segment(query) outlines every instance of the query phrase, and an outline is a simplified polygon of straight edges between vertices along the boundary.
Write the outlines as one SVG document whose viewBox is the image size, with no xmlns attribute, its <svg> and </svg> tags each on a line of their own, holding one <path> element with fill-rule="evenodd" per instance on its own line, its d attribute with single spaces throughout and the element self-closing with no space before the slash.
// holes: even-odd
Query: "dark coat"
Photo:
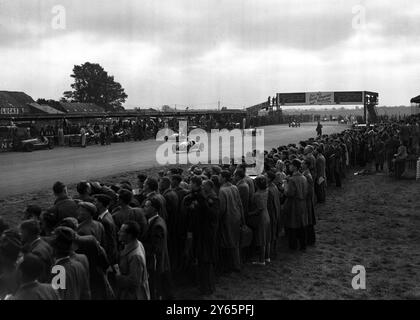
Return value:
<svg viewBox="0 0 420 320">
<path fill-rule="evenodd" d="M 55 202 L 53 207 L 50 208 L 46 211 L 54 213 L 56 218 L 57 222 L 59 222 L 65 218 L 68 217 L 72 217 L 77 218 L 77 214 L 78 206 L 76 202 L 68 196 L 64 196 L 57 198 Z"/>
<path fill-rule="evenodd" d="M 167 246 L 167 229 L 166 224 L 163 218 L 158 216 L 150 222 L 143 242 L 146 252 L 146 259 L 149 271 L 155 272 L 159 274 L 170 271 L 170 264 Z"/>
<path fill-rule="evenodd" d="M 146 201 L 151 199 L 154 198 L 158 199 L 158 200 L 160 204 L 161 208 L 159 212 L 159 216 L 163 218 L 166 222 L 168 217 L 166 209 L 166 201 L 164 197 L 160 194 L 156 192 L 152 192 L 148 194 L 147 193 L 146 197 L 141 206 L 144 207 Z"/>
<path fill-rule="evenodd" d="M 58 289 L 58 292 L 62 300 L 91 300 L 91 295 L 89 281 L 85 270 L 82 264 L 68 257 L 57 260 L 55 265 L 60 265 L 64 267 L 65 271 L 66 286 L 65 289 Z"/>
<path fill-rule="evenodd" d="M 112 216 L 108 211 L 102 218 L 98 216 L 98 221 L 103 225 L 105 233 L 105 241 L 104 248 L 108 258 L 110 264 L 113 265 L 118 262 L 118 253 L 117 228 Z"/>
<path fill-rule="evenodd" d="M 198 259 L 199 262 L 206 263 L 211 263 L 215 261 L 216 247 L 218 221 L 219 207 L 219 202 L 217 196 L 214 194 L 207 197 L 201 192 L 194 192 L 187 196 L 186 203 L 188 205 L 187 210 L 187 230 L 192 233 L 193 241 L 193 251 L 194 257 Z"/>
<path fill-rule="evenodd" d="M 253 204 L 253 208 L 250 212 L 250 216 L 251 226 L 254 231 L 254 242 L 256 246 L 264 246 L 268 244 L 271 240 L 271 229 L 270 218 L 267 206 L 268 202 L 268 190 L 258 190 L 254 193 Z"/>
<path fill-rule="evenodd" d="M 252 200 L 255 192 L 255 189 L 254 180 L 248 176 L 245 176 L 244 181 L 248 184 L 249 188 L 249 204 Z"/>
<path fill-rule="evenodd" d="M 279 238 L 284 225 L 284 220 L 281 213 L 281 196 L 279 191 L 277 187 L 273 182 L 268 185 L 268 196 L 267 207 L 270 218 L 271 232 L 271 237 L 273 241 Z"/>
<path fill-rule="evenodd" d="M 57 291 L 52 288 L 51 284 L 41 283 L 34 281 L 20 286 L 16 293 L 12 296 L 11 300 L 60 300 L 60 297 Z"/>
<path fill-rule="evenodd" d="M 51 269 L 53 262 L 53 250 L 51 246 L 44 240 L 40 238 L 30 244 L 28 248 L 25 251 L 29 253 L 32 253 L 36 255 L 41 259 L 44 264 L 44 273 L 42 277 L 40 279 L 41 282 L 48 282 L 51 278 Z"/>
<path fill-rule="evenodd" d="M 219 192 L 220 210 L 219 233 L 220 239 L 219 243 L 222 248 L 231 249 L 235 249 L 239 248 L 240 242 L 240 229 L 241 225 L 244 220 L 243 209 L 239 192 L 236 186 L 235 186 L 230 183 L 222 185 Z"/>
<path fill-rule="evenodd" d="M 299 172 L 295 172 L 288 180 L 286 185 L 285 192 L 286 199 L 284 207 L 285 211 L 285 227 L 288 228 L 296 229 L 308 226 L 308 219 L 306 205 L 306 198 L 308 186 L 308 183 L 305 177 Z"/>
<path fill-rule="evenodd" d="M 119 207 L 113 212 L 112 216 L 114 220 L 117 230 L 120 230 L 121 226 L 125 223 L 131 220 L 136 221 L 139 225 L 142 231 L 141 235 L 139 237 L 141 240 L 146 231 L 148 225 L 144 210 L 143 208 L 135 208 L 129 207 L 123 208 Z"/>
<path fill-rule="evenodd" d="M 314 180 L 315 182 L 319 184 L 319 178 L 321 178 L 322 177 L 325 181 L 326 177 L 326 160 L 324 156 L 320 153 L 317 155 L 316 162 L 316 177 Z"/>
<path fill-rule="evenodd" d="M 307 158 L 310 162 L 310 164 L 309 169 L 312 176 L 312 177 L 316 178 L 316 160 L 313 154 L 312 153 L 308 153 L 305 157 L 306 160 Z"/>
<path fill-rule="evenodd" d="M 165 220 L 167 224 L 168 233 L 168 237 L 169 241 L 173 241 L 171 240 L 174 239 L 176 231 L 176 224 L 178 213 L 178 197 L 177 193 L 173 190 L 171 189 L 167 189 L 162 194 L 165 199 L 166 205 L 167 219 Z"/>
<path fill-rule="evenodd" d="M 249 210 L 249 204 L 250 200 L 249 195 L 249 186 L 245 179 L 243 179 L 239 181 L 238 182 L 236 185 L 238 189 L 240 196 L 244 214 L 244 217 L 247 217 Z"/>
<path fill-rule="evenodd" d="M 312 225 L 312 226 L 316 224 L 315 208 L 314 204 L 315 202 L 314 181 L 309 171 L 308 170 L 303 172 L 303 176 L 307 179 L 308 185 L 307 193 L 306 198 L 306 206 L 308 214 L 308 225 Z"/>
<path fill-rule="evenodd" d="M 75 242 L 77 246 L 76 253 L 82 254 L 86 256 L 89 262 L 89 281 L 92 294 L 92 299 L 107 299 L 112 297 L 113 293 L 111 289 L 108 281 L 106 277 L 106 271 L 110 265 L 105 251 L 100 245 L 94 236 L 89 235 L 87 236 L 79 236 Z"/>
<path fill-rule="evenodd" d="M 76 252 L 72 252 L 70 255 L 70 259 L 72 259 L 82 264 L 85 269 L 87 274 L 89 275 L 89 269 L 90 271 L 89 265 L 89 261 L 86 255 L 77 253 Z"/>
<path fill-rule="evenodd" d="M 102 247 L 104 247 L 106 241 L 105 238 L 105 231 L 103 226 L 100 222 L 93 220 L 86 220 L 82 222 L 81 222 L 78 227 L 77 232 L 79 235 L 84 236 L 91 235 L 95 237 Z"/>
</svg>

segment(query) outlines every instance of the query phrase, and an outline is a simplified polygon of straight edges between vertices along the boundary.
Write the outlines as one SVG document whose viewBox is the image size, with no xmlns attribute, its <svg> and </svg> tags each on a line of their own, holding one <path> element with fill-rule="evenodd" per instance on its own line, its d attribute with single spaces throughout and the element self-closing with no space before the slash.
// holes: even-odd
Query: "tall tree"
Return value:
<svg viewBox="0 0 420 320">
<path fill-rule="evenodd" d="M 75 65 L 71 76 L 75 81 L 70 87 L 74 90 L 64 92 L 64 97 L 70 101 L 77 102 L 94 103 L 103 107 L 108 111 L 114 111 L 123 109 L 122 104 L 126 101 L 127 95 L 121 85 L 121 84 L 115 81 L 113 76 L 108 75 L 104 68 L 98 64 L 87 62 L 82 65 Z"/>
</svg>

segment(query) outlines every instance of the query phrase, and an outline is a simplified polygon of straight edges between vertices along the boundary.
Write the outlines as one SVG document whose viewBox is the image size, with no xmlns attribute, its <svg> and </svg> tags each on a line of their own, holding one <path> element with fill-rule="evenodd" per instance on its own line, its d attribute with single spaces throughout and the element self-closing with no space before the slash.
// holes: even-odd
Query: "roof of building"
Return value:
<svg viewBox="0 0 420 320">
<path fill-rule="evenodd" d="M 65 113 L 52 107 L 48 105 L 41 104 L 35 103 L 30 103 L 29 105 L 32 107 L 41 111 L 48 114 L 63 114 Z"/>
<path fill-rule="evenodd" d="M 62 102 L 60 104 L 64 109 L 67 113 L 82 113 L 86 112 L 93 113 L 104 113 L 105 109 L 93 103 L 80 103 L 76 102 L 72 103 Z"/>
<path fill-rule="evenodd" d="M 0 107 L 6 107 L 4 108 L 14 107 L 18 107 L 22 108 L 26 106 L 29 103 L 33 103 L 34 101 L 31 97 L 23 92 L 7 91 L 0 91 Z"/>
</svg>

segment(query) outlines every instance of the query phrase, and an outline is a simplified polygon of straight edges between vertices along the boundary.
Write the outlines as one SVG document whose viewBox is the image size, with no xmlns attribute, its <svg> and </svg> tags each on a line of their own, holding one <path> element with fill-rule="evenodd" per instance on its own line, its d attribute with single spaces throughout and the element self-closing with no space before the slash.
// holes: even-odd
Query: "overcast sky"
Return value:
<svg viewBox="0 0 420 320">
<path fill-rule="evenodd" d="M 72 68 L 87 61 L 99 63 L 122 84 L 128 95 L 125 107 L 153 107 L 165 104 L 182 106 L 217 107 L 217 101 L 221 100 L 222 106 L 235 107 L 249 106 L 266 100 L 268 96 L 280 92 L 359 90 L 378 91 L 381 105 L 409 105 L 409 99 L 420 93 L 420 0 L 397 1 L 379 0 L 356 1 L 352 0 L 198 0 L 64 0 L 58 1 L 42 0 L 0 0 L 0 90 L 24 91 L 36 99 L 40 97 L 59 99 L 63 92 L 70 89 Z M 54 29 L 63 13 L 57 5 L 61 5 L 65 10 L 65 29 Z"/>
</svg>

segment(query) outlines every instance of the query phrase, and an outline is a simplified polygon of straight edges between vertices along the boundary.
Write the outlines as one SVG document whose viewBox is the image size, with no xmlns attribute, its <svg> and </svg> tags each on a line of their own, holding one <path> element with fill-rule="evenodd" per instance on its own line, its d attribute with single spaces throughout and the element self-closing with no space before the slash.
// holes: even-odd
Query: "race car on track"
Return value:
<svg viewBox="0 0 420 320">
<path fill-rule="evenodd" d="M 191 151 L 198 151 L 202 152 L 203 150 L 203 146 L 202 144 L 198 144 L 195 140 L 189 139 L 189 140 L 178 142 L 172 146 L 175 153 L 180 153 L 178 152 L 185 153 L 183 152 L 187 153 Z"/>
<path fill-rule="evenodd" d="M 174 133 L 174 134 L 167 136 L 164 137 L 165 142 L 169 140 L 170 141 L 174 141 L 179 142 L 180 138 L 182 138 L 182 134 L 181 137 L 178 133 Z"/>
<path fill-rule="evenodd" d="M 294 121 L 290 122 L 289 123 L 289 127 L 300 127 L 300 122 Z"/>
</svg>

